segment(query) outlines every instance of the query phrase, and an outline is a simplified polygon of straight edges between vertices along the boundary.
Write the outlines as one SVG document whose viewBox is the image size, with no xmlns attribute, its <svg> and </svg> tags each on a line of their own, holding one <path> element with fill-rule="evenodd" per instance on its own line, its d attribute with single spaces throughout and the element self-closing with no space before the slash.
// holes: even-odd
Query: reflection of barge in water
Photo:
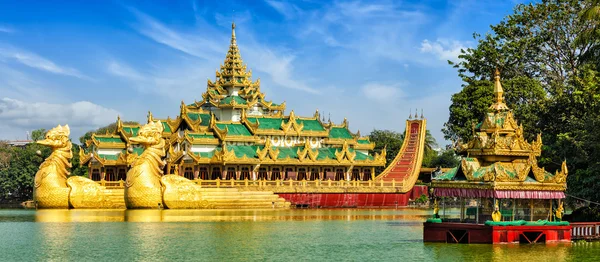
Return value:
<svg viewBox="0 0 600 262">
<path fill-rule="evenodd" d="M 562 168 L 553 175 L 537 165 L 537 158 L 541 153 L 542 142 L 539 134 L 536 141 L 529 143 L 524 138 L 522 126 L 518 126 L 510 110 L 503 101 L 503 94 L 499 73 L 496 71 L 494 89 L 495 99 L 483 121 L 473 128 L 473 138 L 468 144 L 459 146 L 459 151 L 463 156 L 460 166 L 443 173 L 438 174 L 432 178 L 431 186 L 435 200 L 434 217 L 424 222 L 424 242 L 471 243 L 529 243 L 567 241 L 571 241 L 571 227 L 568 222 L 561 221 L 563 210 L 562 201 L 565 197 L 567 170 L 566 162 L 562 163 Z M 458 199 L 462 204 L 459 219 L 439 218 L 438 200 L 443 201 L 448 198 Z M 475 201 L 475 206 L 469 207 L 465 203 Z"/>
</svg>

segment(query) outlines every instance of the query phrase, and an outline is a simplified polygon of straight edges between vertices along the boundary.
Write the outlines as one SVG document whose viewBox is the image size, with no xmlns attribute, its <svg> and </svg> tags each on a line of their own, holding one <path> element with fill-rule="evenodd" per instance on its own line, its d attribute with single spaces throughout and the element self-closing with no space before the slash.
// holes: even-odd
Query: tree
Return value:
<svg viewBox="0 0 600 262">
<path fill-rule="evenodd" d="M 401 148 L 403 143 L 404 137 L 404 133 L 397 132 L 388 130 L 373 130 L 369 136 L 371 142 L 375 142 L 375 147 L 373 151 L 376 153 L 381 153 L 382 149 L 386 146 L 386 164 L 389 165 L 397 155 Z M 438 145 L 435 139 L 429 130 L 426 130 L 426 133 L 424 147 L 424 153 L 423 166 L 427 166 L 427 165 L 433 158 L 437 157 L 437 153 L 435 149 Z M 376 169 L 377 174 L 383 172 L 384 166 Z"/>
<path fill-rule="evenodd" d="M 434 159 L 438 157 L 438 153 L 435 149 L 439 146 L 438 145 L 435 139 L 432 135 L 430 131 L 431 130 L 426 130 L 426 133 L 424 145 L 424 154 L 423 159 L 422 166 L 426 167 L 430 167 L 430 165 L 433 160 Z"/>
<path fill-rule="evenodd" d="M 379 130 L 375 129 L 370 133 L 369 138 L 371 142 L 375 143 L 374 153 L 381 153 L 384 147 L 386 150 L 386 164 L 389 165 L 397 155 L 402 145 L 404 139 L 404 135 L 405 134 L 389 130 Z M 377 174 L 381 173 L 385 167 L 379 167 L 375 169 Z"/>
<path fill-rule="evenodd" d="M 32 131 L 31 135 L 31 139 L 35 142 L 41 140 L 43 140 L 46 133 L 46 130 L 43 128 L 39 129 L 37 129 Z"/>
<path fill-rule="evenodd" d="M 460 164 L 459 159 L 454 150 L 450 149 L 443 151 L 429 163 L 429 167 L 430 167 L 453 168 L 458 166 Z"/>
<path fill-rule="evenodd" d="M 542 133 L 544 144 L 542 155 L 538 160 L 540 165 L 551 171 L 560 168 L 561 161 L 566 160 L 570 172 L 568 178 L 568 193 L 593 200 L 600 201 L 600 186 L 595 183 L 600 177 L 600 167 L 597 163 L 600 158 L 600 141 L 596 132 L 600 127 L 600 99 L 598 65 L 600 60 L 598 44 L 600 40 L 598 0 L 583 1 L 567 0 L 544 0 L 534 3 L 516 5 L 514 12 L 498 24 L 491 26 L 492 32 L 484 36 L 473 34 L 478 41 L 477 47 L 463 50 L 459 62 L 448 62 L 458 70 L 458 74 L 464 81 L 463 90 L 453 96 L 449 119 L 443 131 L 447 140 L 471 139 L 472 124 L 481 120 L 491 102 L 492 85 L 490 81 L 492 72 L 497 68 L 502 72 L 502 84 L 505 90 L 506 103 L 513 111 L 518 122 L 523 124 L 526 137 L 529 141 L 538 133 Z"/>
<path fill-rule="evenodd" d="M 22 148 L 15 147 L 3 148 L 0 151 L 10 153 L 10 163 L 8 167 L 0 168 L 0 199 L 9 200 L 27 200 L 32 198 L 34 178 L 39 166 L 50 153 L 50 149 L 34 143 L 31 143 Z M 41 155 L 37 155 L 37 151 L 41 151 Z"/>
<path fill-rule="evenodd" d="M 102 134 L 113 133 L 116 131 L 117 125 L 116 123 L 111 123 L 111 124 L 101 127 L 95 130 L 93 130 L 86 132 L 83 136 L 79 138 L 81 145 L 85 147 L 85 144 L 87 140 L 91 139 L 93 133 L 94 134 Z M 123 121 L 123 124 L 130 125 L 139 125 L 139 123 L 135 121 Z"/>
<path fill-rule="evenodd" d="M 582 54 L 582 58 L 587 62 L 594 63 L 597 69 L 599 65 L 600 67 L 600 62 L 598 58 L 600 58 L 600 25 L 599 27 L 600 19 L 600 0 L 592 0 L 590 5 L 581 12 L 580 17 L 582 23 L 591 25 L 580 33 L 576 40 L 578 44 L 591 43 L 591 47 L 587 51 Z"/>
<path fill-rule="evenodd" d="M 469 80 L 470 82 L 466 84 L 460 92 L 453 95 L 451 99 L 450 114 L 449 120 L 445 123 L 442 131 L 447 139 L 454 141 L 462 140 L 467 141 L 472 138 L 472 126 L 478 124 L 484 117 L 488 111 L 489 106 L 493 103 L 493 82 L 486 80 Z M 540 116 L 544 111 L 547 99 L 546 94 L 540 82 L 530 78 L 520 76 L 510 79 L 500 80 L 505 91 L 505 103 L 512 109 L 516 119 L 524 126 L 525 138 L 532 141 L 541 131 L 539 124 Z"/>
<path fill-rule="evenodd" d="M 80 166 L 79 151 L 82 150 L 79 146 L 73 146 L 73 157 L 71 160 L 72 167 L 70 176 L 88 176 L 88 168 L 85 166 Z"/>
<path fill-rule="evenodd" d="M 581 56 L 594 46 L 590 41 L 576 41 L 578 35 L 582 32 L 597 25 L 597 21 L 582 21 L 579 14 L 592 4 L 588 1 L 566 0 L 542 0 L 544 1 L 528 4 L 518 4 L 515 8 L 513 14 L 509 15 L 497 25 L 491 25 L 492 33 L 482 36 L 474 33 L 474 38 L 478 40 L 477 48 L 462 49 L 461 62 L 448 62 L 458 69 L 459 76 L 468 83 L 472 80 L 491 79 L 493 73 L 496 68 L 501 70 L 504 78 L 509 79 L 518 76 L 522 76 L 538 80 L 542 83 L 545 90 L 552 95 L 562 92 L 562 87 L 578 74 L 578 68 L 586 60 Z"/>
</svg>

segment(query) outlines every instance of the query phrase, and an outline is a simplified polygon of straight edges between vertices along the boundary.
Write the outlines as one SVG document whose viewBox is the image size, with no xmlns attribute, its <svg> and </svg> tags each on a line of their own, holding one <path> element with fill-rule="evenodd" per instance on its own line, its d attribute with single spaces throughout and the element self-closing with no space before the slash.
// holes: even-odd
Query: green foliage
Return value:
<svg viewBox="0 0 600 262">
<path fill-rule="evenodd" d="M 117 127 L 117 126 L 116 122 L 110 124 L 106 126 L 101 127 L 95 130 L 87 131 L 84 135 L 79 138 L 79 140 L 82 146 L 85 146 L 85 142 L 90 139 L 91 139 L 93 133 L 94 134 L 110 134 L 115 132 Z M 132 125 L 138 125 L 139 123 L 135 121 L 123 121 L 123 124 Z"/>
<path fill-rule="evenodd" d="M 565 221 L 574 222 L 600 222 L 600 207 L 596 206 L 588 206 L 584 207 L 581 207 L 575 210 L 570 214 L 563 217 L 564 222 Z"/>
<path fill-rule="evenodd" d="M 78 146 L 74 146 L 72 150 L 73 152 L 73 157 L 71 161 L 72 167 L 70 176 L 88 176 L 88 168 L 85 166 L 80 166 L 79 151 L 81 150 Z"/>
<path fill-rule="evenodd" d="M 42 128 L 43 129 L 37 129 L 32 131 L 31 136 L 31 140 L 36 141 L 43 140 L 46 133 L 46 130 Z"/>
<path fill-rule="evenodd" d="M 442 131 L 447 139 L 452 141 L 456 141 L 460 140 L 467 141 L 472 138 L 472 127 L 480 121 L 486 113 L 488 108 L 491 104 L 493 96 L 493 86 L 492 82 L 484 80 L 479 81 L 474 81 L 464 86 L 460 92 L 453 95 L 451 99 L 452 103 L 449 109 L 450 111 L 450 115 L 449 120 L 445 123 Z"/>
<path fill-rule="evenodd" d="M 506 103 L 513 111 L 518 122 L 523 125 L 526 138 L 531 141 L 539 132 L 543 134 L 544 148 L 538 163 L 550 171 L 560 168 L 562 161 L 566 159 L 569 170 L 568 192 L 574 195 L 598 201 L 600 197 L 600 186 L 597 182 L 600 177 L 600 140 L 598 134 L 600 127 L 600 98 L 598 66 L 600 59 L 600 11 L 597 0 L 586 1 L 564 0 L 543 0 L 539 2 L 517 5 L 513 13 L 496 25 L 491 25 L 491 33 L 484 36 L 473 34 L 478 43 L 477 47 L 463 50 L 459 62 L 448 62 L 458 70 L 458 75 L 464 80 L 463 90 L 453 95 L 449 120 L 445 123 L 443 131 L 447 139 L 468 141 L 472 136 L 472 125 L 481 120 L 492 100 L 492 73 L 496 67 L 501 71 Z"/>
<path fill-rule="evenodd" d="M 389 130 L 379 130 L 375 129 L 369 134 L 369 138 L 371 142 L 375 143 L 374 153 L 381 153 L 384 147 L 386 150 L 386 164 L 391 163 L 399 151 L 402 145 L 404 139 L 404 135 L 405 134 Z M 376 168 L 376 175 L 383 171 L 384 167 L 380 167 Z"/>
<path fill-rule="evenodd" d="M 443 151 L 434 158 L 429 162 L 427 167 L 433 167 L 450 168 L 457 167 L 459 164 L 459 158 L 456 154 L 454 150 L 450 149 Z"/>
<path fill-rule="evenodd" d="M 424 194 L 420 195 L 416 200 L 415 198 L 415 203 L 419 204 L 423 204 L 427 202 L 428 200 L 428 196 Z"/>
<path fill-rule="evenodd" d="M 598 68 L 600 65 L 600 22 L 600 0 L 592 0 L 590 4 L 580 13 L 580 17 L 581 23 L 589 25 L 576 37 L 576 42 L 581 45 L 585 44 L 589 44 L 590 48 L 581 55 L 585 62 L 589 62 L 593 64 Z"/>
<path fill-rule="evenodd" d="M 473 126 L 480 122 L 488 111 L 489 106 L 493 103 L 493 82 L 486 80 L 469 80 L 470 82 L 466 84 L 460 92 L 453 95 L 451 99 L 452 103 L 450 107 L 450 116 L 448 121 L 444 125 L 443 131 L 445 138 L 454 141 L 467 141 L 472 138 Z M 530 78 L 519 76 L 511 79 L 506 79 L 501 81 L 505 94 L 505 102 L 511 108 L 518 122 L 524 126 L 525 138 L 529 140 L 533 140 L 541 130 L 539 126 L 540 116 L 544 111 L 547 100 L 545 92 L 540 82 Z"/>
<path fill-rule="evenodd" d="M 404 133 L 387 130 L 373 130 L 369 136 L 370 137 L 370 141 L 375 143 L 374 153 L 381 153 L 382 149 L 386 146 L 386 164 L 389 165 L 396 156 L 401 148 L 404 138 Z M 424 150 L 423 166 L 429 167 L 429 163 L 438 161 L 437 158 L 440 157 L 435 149 L 438 145 L 435 139 L 429 130 L 426 131 Z M 385 167 L 376 168 L 376 174 L 382 172 Z"/>
<path fill-rule="evenodd" d="M 8 160 L 8 165 L 4 164 L 0 164 L 0 200 L 26 200 L 32 198 L 34 178 L 39 166 L 50 153 L 50 149 L 34 143 L 29 144 L 23 148 L 17 147 L 12 147 L 4 143 L 0 143 L 0 153 L 1 157 L 4 161 Z M 41 152 L 41 156 L 36 154 L 37 150 Z"/>
</svg>

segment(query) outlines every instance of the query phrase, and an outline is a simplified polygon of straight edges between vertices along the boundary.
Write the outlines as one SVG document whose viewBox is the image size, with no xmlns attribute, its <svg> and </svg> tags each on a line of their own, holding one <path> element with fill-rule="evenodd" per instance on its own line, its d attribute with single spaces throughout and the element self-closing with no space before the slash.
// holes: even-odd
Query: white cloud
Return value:
<svg viewBox="0 0 600 262">
<path fill-rule="evenodd" d="M 285 2 L 269 0 L 266 0 L 266 3 L 282 15 L 287 19 L 293 19 L 297 17 L 299 15 L 301 15 L 302 11 L 296 6 L 292 4 Z"/>
<path fill-rule="evenodd" d="M 145 79 L 141 74 L 134 69 L 127 65 L 116 61 L 110 61 L 107 67 L 107 71 L 112 74 L 117 76 L 126 78 L 132 80 L 140 81 Z"/>
<path fill-rule="evenodd" d="M 279 55 L 268 49 L 256 48 L 250 48 L 250 52 L 247 57 L 254 61 L 253 67 L 260 71 L 269 74 L 273 82 L 283 87 L 290 88 L 303 91 L 314 94 L 320 93 L 319 91 L 308 86 L 304 83 L 295 79 L 292 77 L 293 67 L 292 61 L 296 58 L 291 55 Z"/>
<path fill-rule="evenodd" d="M 467 44 L 459 41 L 453 40 L 452 41 L 445 39 L 438 39 L 434 42 L 430 42 L 430 41 L 426 39 L 421 42 L 420 52 L 427 53 L 435 55 L 438 59 L 443 61 L 452 60 L 457 60 L 459 55 L 461 54 L 461 49 L 467 49 Z"/>
<path fill-rule="evenodd" d="M 5 33 L 11 33 L 15 31 L 13 29 L 6 26 L 0 25 L 0 32 Z"/>
<path fill-rule="evenodd" d="M 209 60 L 210 61 L 216 59 L 216 53 L 222 53 L 223 46 L 218 42 L 214 40 L 214 35 L 205 32 L 201 34 L 197 32 L 187 34 L 179 32 L 170 28 L 151 17 L 132 8 L 132 11 L 138 18 L 141 23 L 136 29 L 142 34 L 159 43 L 193 56 Z"/>
<path fill-rule="evenodd" d="M 137 29 L 143 34 L 155 41 L 195 57 L 206 59 L 208 63 L 214 63 L 215 66 L 222 61 L 226 52 L 225 48 L 230 37 L 220 29 L 205 28 L 202 32 L 184 33 L 170 28 L 149 16 L 138 11 L 132 11 L 136 14 L 142 23 Z M 243 57 L 248 57 L 255 62 L 252 66 L 252 68 L 268 74 L 273 82 L 285 88 L 289 88 L 304 91 L 310 93 L 319 93 L 316 89 L 311 88 L 301 81 L 293 77 L 293 63 L 295 56 L 290 54 L 280 53 L 261 44 L 253 43 L 251 44 L 244 44 L 241 49 Z M 210 31 L 215 31 L 215 33 L 206 33 Z"/>
<path fill-rule="evenodd" d="M 361 88 L 363 93 L 367 98 L 376 102 L 388 102 L 401 97 L 402 95 L 402 90 L 396 85 L 388 85 L 377 83 L 368 83 Z"/>
<path fill-rule="evenodd" d="M 28 51 L 19 49 L 11 46 L 0 46 L 0 58 L 11 59 L 17 62 L 30 67 L 41 70 L 56 74 L 66 75 L 75 77 L 80 78 L 88 78 L 77 70 L 72 68 L 60 66 L 50 60 Z"/>
<path fill-rule="evenodd" d="M 20 100 L 5 97 L 0 99 L 0 120 L 8 130 L 1 130 L 11 134 L 20 133 L 24 134 L 25 131 L 40 128 L 50 128 L 59 124 L 63 125 L 68 124 L 72 129 L 72 138 L 76 138 L 73 135 L 80 135 L 89 130 L 91 130 L 115 121 L 119 112 L 113 109 L 108 108 L 86 101 L 80 101 L 68 104 L 56 104 L 40 102 L 27 102 Z"/>
</svg>

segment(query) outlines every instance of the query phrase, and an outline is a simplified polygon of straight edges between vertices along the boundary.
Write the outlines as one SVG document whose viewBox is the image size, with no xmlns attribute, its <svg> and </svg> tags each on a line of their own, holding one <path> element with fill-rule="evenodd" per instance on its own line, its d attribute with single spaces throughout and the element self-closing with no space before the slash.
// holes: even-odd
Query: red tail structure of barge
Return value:
<svg viewBox="0 0 600 262">
<path fill-rule="evenodd" d="M 367 208 L 371 207 L 384 208 L 390 208 L 408 206 L 410 201 L 418 198 L 422 195 L 428 195 L 428 190 L 427 186 L 414 185 L 418 179 L 422 163 L 426 130 L 426 119 L 422 118 L 418 118 L 406 120 L 405 139 L 401 148 L 394 159 L 382 173 L 378 175 L 372 183 L 375 185 L 390 185 L 394 188 L 393 192 L 382 192 L 378 189 L 365 186 L 358 192 L 352 192 L 353 189 L 348 189 L 349 192 L 338 193 L 330 192 L 297 192 L 289 193 L 287 189 L 273 190 L 277 194 L 298 207 L 317 208 L 337 208 L 346 207 Z M 327 191 L 327 188 L 322 188 L 321 191 Z"/>
</svg>

